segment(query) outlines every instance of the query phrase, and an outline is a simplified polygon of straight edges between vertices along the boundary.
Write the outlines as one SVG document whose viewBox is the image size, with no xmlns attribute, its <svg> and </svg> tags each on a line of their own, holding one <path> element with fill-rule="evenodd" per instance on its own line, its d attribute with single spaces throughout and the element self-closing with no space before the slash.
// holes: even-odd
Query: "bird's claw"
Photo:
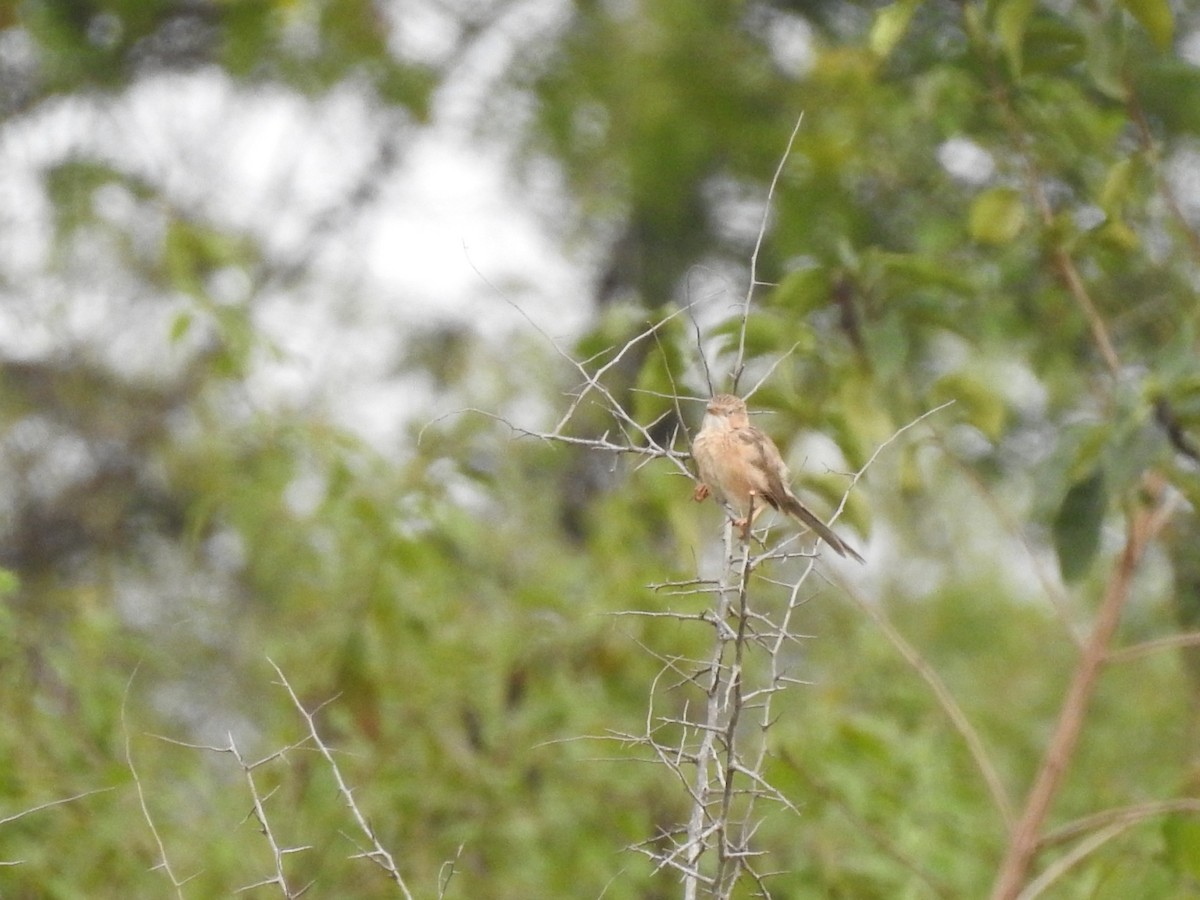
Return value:
<svg viewBox="0 0 1200 900">
<path fill-rule="evenodd" d="M 749 540 L 751 532 L 751 520 L 748 516 L 743 518 L 736 518 L 732 520 L 733 527 L 739 529 L 741 536 L 741 541 L 746 542 Z"/>
</svg>

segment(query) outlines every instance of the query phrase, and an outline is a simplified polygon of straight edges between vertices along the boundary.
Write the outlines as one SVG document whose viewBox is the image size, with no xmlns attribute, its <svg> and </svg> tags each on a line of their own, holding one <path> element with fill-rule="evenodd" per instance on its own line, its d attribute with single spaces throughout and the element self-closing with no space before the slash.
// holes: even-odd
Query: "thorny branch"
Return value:
<svg viewBox="0 0 1200 900">
<path fill-rule="evenodd" d="M 94 795 L 108 792 L 115 789 L 111 787 L 86 791 L 67 797 L 49 801 L 7 816 L 0 818 L 0 826 L 14 822 L 32 814 L 74 802 Z M 22 860 L 0 860 L 0 867 L 16 866 L 24 864 Z"/>
<path fill-rule="evenodd" d="M 283 864 L 284 856 L 310 849 L 310 846 L 284 847 L 276 837 L 266 812 L 266 803 L 275 791 L 262 795 L 254 776 L 256 770 L 305 746 L 310 740 L 306 737 L 300 741 L 276 751 L 256 761 L 247 761 L 238 748 L 232 734 L 228 733 L 226 746 L 218 746 L 194 744 L 159 735 L 150 735 L 163 742 L 191 749 L 232 755 L 241 769 L 252 800 L 252 808 L 247 818 L 253 817 L 258 823 L 260 831 L 266 839 L 271 852 L 274 871 L 273 875 L 238 889 L 233 893 L 240 894 L 260 887 L 275 886 L 289 900 L 300 897 L 312 886 L 313 881 L 297 889 L 291 886 L 285 873 Z"/>
<path fill-rule="evenodd" d="M 127 682 L 121 706 L 121 724 L 124 737 L 126 766 L 130 772 L 134 783 L 142 815 L 157 845 L 159 860 L 154 868 L 163 870 L 171 881 L 176 897 L 183 900 L 182 887 L 195 876 L 184 879 L 177 877 L 171 865 L 164 842 L 148 806 L 140 776 L 134 762 L 131 747 L 131 740 L 127 725 L 126 714 L 129 694 L 137 673 L 136 668 Z"/>
<path fill-rule="evenodd" d="M 328 764 L 337 784 L 339 793 L 347 805 L 360 829 L 370 842 L 371 848 L 359 854 L 357 858 L 368 859 L 378 865 L 399 888 L 406 900 L 412 900 L 412 895 L 399 871 L 391 854 L 383 846 L 355 800 L 352 791 L 348 786 L 331 750 L 321 737 L 315 723 L 315 714 L 305 708 L 280 668 L 272 660 L 268 659 L 297 710 L 306 722 L 311 740 Z"/>
<path fill-rule="evenodd" d="M 726 524 L 723 573 L 715 579 L 692 579 L 655 586 L 671 596 L 712 596 L 714 606 L 710 616 L 667 612 L 682 621 L 702 620 L 715 629 L 711 655 L 692 675 L 683 677 L 676 686 L 696 685 L 704 694 L 697 719 L 654 716 L 655 697 L 660 693 L 658 679 L 651 689 L 651 714 L 641 741 L 688 786 L 692 811 L 685 826 L 637 847 L 660 866 L 677 869 L 683 880 L 685 900 L 706 896 L 728 898 L 742 875 L 752 880 L 762 896 L 769 896 L 765 874 L 758 871 L 751 841 L 761 819 L 756 807 L 762 799 L 798 814 L 797 806 L 769 783 L 764 773 L 769 754 L 767 735 L 775 720 L 773 698 L 799 681 L 793 673 L 793 655 L 787 651 L 805 640 L 793 627 L 797 611 L 809 599 L 804 588 L 817 565 L 814 555 L 791 550 L 794 535 L 756 554 L 753 545 L 762 535 L 738 544 L 732 524 Z M 768 612 L 753 603 L 755 583 L 785 586 L 787 599 L 780 611 Z M 855 485 L 887 446 L 943 406 L 928 412 L 902 428 L 882 444 L 850 482 Z M 785 582 L 760 575 L 763 567 L 801 562 L 800 570 Z M 675 745 L 663 744 L 659 729 L 668 723 L 683 727 Z M 980 750 L 981 768 L 992 786 L 999 782 L 990 763 Z M 679 672 L 678 660 L 661 672 Z"/>
<path fill-rule="evenodd" d="M 798 814 L 797 806 L 767 781 L 765 770 L 769 751 L 767 735 L 775 720 L 773 698 L 800 680 L 795 676 L 792 649 L 805 639 L 793 629 L 796 613 L 809 598 L 804 586 L 815 569 L 815 556 L 795 550 L 794 536 L 769 547 L 762 542 L 765 530 L 740 543 L 727 523 L 722 571 L 716 579 L 700 578 L 658 586 L 672 597 L 709 599 L 712 605 L 703 611 L 627 611 L 621 615 L 671 618 L 703 623 L 713 629 L 712 645 L 705 660 L 656 657 L 664 664 L 651 685 L 644 734 L 610 734 L 607 739 L 650 749 L 649 760 L 666 767 L 688 794 L 690 811 L 685 822 L 633 847 L 663 869 L 672 869 L 680 875 L 685 900 L 707 897 L 728 898 L 741 879 L 749 880 L 761 896 L 770 896 L 752 841 L 762 819 L 757 807 L 762 799 Z M 482 410 L 474 411 L 502 422 L 518 434 L 608 454 L 636 457 L 640 466 L 661 458 L 690 479 L 689 453 L 659 443 L 654 436 L 655 423 L 638 423 L 605 384 L 606 374 L 644 340 L 659 341 L 661 328 L 688 306 L 661 319 L 601 358 L 579 362 L 532 321 L 528 321 L 583 378 L 551 431 L 528 430 Z M 756 266 L 770 211 L 764 214 L 751 263 L 750 284 L 742 310 L 741 338 L 731 374 L 735 387 L 745 367 L 745 330 L 755 290 L 760 286 Z M 584 439 L 567 431 L 584 402 L 599 403 L 613 419 L 615 431 Z M 782 611 L 767 612 L 756 602 L 751 579 L 785 586 L 787 599 Z M 882 444 L 848 484 L 847 495 L 883 451 L 909 429 L 948 406 L 943 404 L 904 426 Z M 762 567 L 799 565 L 799 571 L 782 583 L 758 574 Z M 800 127 L 798 120 L 773 177 L 768 198 L 769 206 Z M 660 697 L 674 695 L 683 711 L 658 711 Z M 674 373 L 670 373 L 676 416 L 680 396 Z M 709 370 L 700 334 L 696 334 L 706 380 Z M 688 696 L 693 690 L 701 694 L 698 705 Z"/>
<path fill-rule="evenodd" d="M 247 760 L 230 733 L 224 745 L 196 744 L 156 734 L 148 735 L 163 742 L 189 749 L 231 755 L 242 771 L 251 799 L 251 809 L 246 818 L 255 820 L 269 847 L 274 871 L 267 877 L 234 891 L 238 895 L 262 887 L 275 887 L 287 900 L 302 897 L 315 882 L 295 887 L 285 872 L 284 860 L 289 855 L 311 849 L 307 846 L 286 846 L 276 835 L 267 812 L 267 805 L 275 791 L 263 792 L 254 774 L 260 769 L 300 750 L 314 750 L 324 758 L 334 777 L 340 794 L 370 846 L 351 857 L 367 859 L 376 864 L 398 888 L 405 900 L 414 900 L 391 854 L 385 849 L 359 806 L 338 765 L 333 752 L 320 735 L 315 720 L 319 707 L 311 712 L 304 707 L 280 668 L 268 659 L 292 702 L 306 723 L 307 733 L 297 741 L 256 760 Z M 169 860 L 163 840 L 148 806 L 139 773 L 133 761 L 123 704 L 122 711 L 122 726 L 125 731 L 126 765 L 132 776 L 144 818 L 158 846 L 159 861 L 155 868 L 164 870 L 170 879 L 178 898 L 183 899 L 182 887 L 195 876 L 184 879 L 177 878 Z M 442 897 L 455 871 L 455 859 L 444 865 L 439 877 L 438 898 Z M 68 798 L 39 808 L 71 801 L 79 798 Z"/>
</svg>

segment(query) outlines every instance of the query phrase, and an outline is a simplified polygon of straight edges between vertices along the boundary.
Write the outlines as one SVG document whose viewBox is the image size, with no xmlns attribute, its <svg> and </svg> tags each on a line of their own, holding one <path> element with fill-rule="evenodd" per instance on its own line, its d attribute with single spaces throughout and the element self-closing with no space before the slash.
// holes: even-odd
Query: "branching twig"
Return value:
<svg viewBox="0 0 1200 900">
<path fill-rule="evenodd" d="M 1112 651 L 1107 656 L 1107 662 L 1113 664 L 1129 662 L 1152 654 L 1162 650 L 1200 646 L 1200 632 L 1190 632 L 1165 637 L 1144 642 Z"/>
<path fill-rule="evenodd" d="M 437 900 L 444 900 L 445 895 L 451 881 L 457 870 L 456 866 L 461 857 L 464 845 L 460 844 L 456 852 L 454 859 L 445 861 L 439 871 Z"/>
<path fill-rule="evenodd" d="M 275 872 L 273 876 L 242 888 L 235 893 L 242 893 L 261 886 L 276 885 L 288 900 L 301 896 L 308 890 L 312 882 L 302 888 L 294 889 L 289 885 L 283 866 L 283 856 L 312 848 L 307 846 L 283 847 L 277 839 L 271 827 L 265 808 L 265 803 L 270 795 L 264 798 L 260 793 L 254 777 L 254 771 L 256 767 L 282 754 L 275 754 L 258 763 L 247 763 L 238 749 L 231 732 L 228 736 L 227 751 L 233 756 L 241 768 L 252 798 L 253 807 L 252 814 L 258 822 L 261 830 L 271 850 Z"/>
<path fill-rule="evenodd" d="M 1113 823 L 1091 834 L 1070 851 L 1049 866 L 1016 895 L 1016 900 L 1033 900 L 1040 895 L 1071 868 L 1105 843 L 1131 827 L 1135 823 Z"/>
<path fill-rule="evenodd" d="M 1171 513 L 1171 499 L 1163 500 L 1153 471 L 1142 474 L 1157 507 L 1144 506 L 1127 513 L 1124 546 L 1106 586 L 1104 596 L 1062 704 L 1055 729 L 1048 744 L 1021 815 L 1013 831 L 993 887 L 992 900 L 1006 900 L 1035 896 L 1069 867 L 1127 826 L 1116 823 L 1096 833 L 1029 883 L 1029 875 L 1041 843 L 1040 834 L 1080 738 L 1086 713 L 1103 665 L 1119 655 L 1109 653 L 1137 569 L 1147 546 Z M 1121 362 L 1108 329 L 1069 249 L 1060 243 L 1049 250 L 1049 264 L 1086 320 L 1100 359 L 1113 379 L 1121 375 Z M 991 79 L 999 108 L 1024 170 L 1029 194 L 1047 231 L 1053 228 L 1054 215 L 1033 155 L 1025 150 L 1028 140 L 1006 89 L 993 69 Z M 1195 459 L 1194 448 L 1182 432 L 1173 432 L 1169 405 L 1159 407 L 1159 417 L 1177 449 Z M 1132 98 L 1131 116 L 1141 128 L 1144 144 L 1150 136 Z"/>
<path fill-rule="evenodd" d="M 314 714 L 307 711 L 281 670 L 272 660 L 267 659 L 279 677 L 281 686 L 285 688 L 294 705 L 305 721 L 314 745 L 329 765 L 335 779 L 340 794 L 346 803 L 359 827 L 371 844 L 371 849 L 362 853 L 358 857 L 369 859 L 385 871 L 390 879 L 398 886 L 406 900 L 412 900 L 412 895 L 399 871 L 391 854 L 384 848 L 353 797 L 353 793 L 345 781 L 333 753 L 321 737 L 317 728 Z"/>
<path fill-rule="evenodd" d="M 1094 831 L 1115 824 L 1137 824 L 1152 818 L 1181 812 L 1200 813 L 1200 798 L 1180 798 L 1172 800 L 1150 802 L 1102 811 L 1067 824 L 1045 835 L 1039 842 L 1039 849 L 1045 849 L 1070 841 Z"/>
<path fill-rule="evenodd" d="M 1108 583 L 1102 604 L 1064 700 L 1054 733 L 1049 743 L 1021 816 L 1014 829 L 992 893 L 992 900 L 1016 900 L 1024 887 L 1038 848 L 1041 829 L 1072 757 L 1083 727 L 1084 718 L 1128 596 L 1133 577 L 1149 541 L 1162 526 L 1171 502 L 1169 498 L 1155 508 L 1142 508 L 1130 514 L 1124 547 Z"/>
<path fill-rule="evenodd" d="M 263 797 L 254 778 L 255 770 L 287 755 L 309 743 L 309 737 L 271 753 L 256 761 L 248 762 L 237 747 L 233 735 L 229 732 L 226 745 L 222 746 L 196 744 L 156 734 L 148 735 L 162 742 L 189 749 L 232 755 L 242 770 L 252 799 L 252 809 L 249 815 L 255 818 L 270 848 L 275 871 L 273 875 L 235 890 L 236 895 L 261 887 L 274 886 L 289 900 L 300 897 L 308 891 L 313 881 L 300 888 L 293 888 L 289 883 L 283 868 L 283 856 L 312 848 L 308 846 L 283 847 L 274 834 L 265 809 L 266 802 L 274 791 Z"/>
</svg>

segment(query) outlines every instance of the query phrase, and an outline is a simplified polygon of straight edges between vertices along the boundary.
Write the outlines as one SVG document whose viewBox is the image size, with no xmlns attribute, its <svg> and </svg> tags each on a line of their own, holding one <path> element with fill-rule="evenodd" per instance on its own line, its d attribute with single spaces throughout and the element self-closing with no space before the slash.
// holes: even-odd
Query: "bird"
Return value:
<svg viewBox="0 0 1200 900">
<path fill-rule="evenodd" d="M 863 557 L 824 523 L 797 498 L 788 485 L 789 473 L 777 446 L 765 432 L 750 423 L 746 401 L 732 394 L 716 394 L 708 402 L 701 428 L 693 442 L 692 455 L 698 469 L 700 481 L 692 498 L 699 502 L 711 494 L 737 514 L 733 524 L 742 529 L 743 540 L 748 538 L 753 521 L 767 505 L 792 517 L 810 528 L 838 554 L 865 563 Z"/>
</svg>

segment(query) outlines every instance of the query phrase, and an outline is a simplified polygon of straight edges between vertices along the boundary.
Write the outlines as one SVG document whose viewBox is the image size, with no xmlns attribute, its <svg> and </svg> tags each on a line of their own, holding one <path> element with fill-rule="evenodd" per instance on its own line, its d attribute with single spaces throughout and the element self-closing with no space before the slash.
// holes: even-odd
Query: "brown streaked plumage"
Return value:
<svg viewBox="0 0 1200 900">
<path fill-rule="evenodd" d="M 755 518 L 767 505 L 789 515 L 809 527 L 837 553 L 864 562 L 863 557 L 845 542 L 797 499 L 788 484 L 789 473 L 780 453 L 771 438 L 749 421 L 746 403 L 734 395 L 718 394 L 709 401 L 701 428 L 694 442 L 692 451 L 702 483 L 696 488 L 695 499 L 702 500 L 711 492 L 717 499 L 732 508 L 738 517 L 734 522 L 747 536 Z"/>
</svg>

